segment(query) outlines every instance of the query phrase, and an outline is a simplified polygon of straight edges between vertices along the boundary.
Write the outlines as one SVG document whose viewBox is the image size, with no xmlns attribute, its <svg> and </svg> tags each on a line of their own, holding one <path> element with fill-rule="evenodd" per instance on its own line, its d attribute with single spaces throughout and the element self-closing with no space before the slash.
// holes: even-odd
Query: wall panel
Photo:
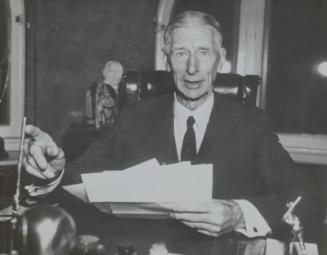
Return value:
<svg viewBox="0 0 327 255">
<path fill-rule="evenodd" d="M 74 113 L 84 110 L 84 93 L 91 83 L 101 78 L 101 73 L 104 63 L 108 60 L 116 60 L 121 61 L 125 68 L 136 70 L 153 68 L 154 50 L 154 33 L 155 25 L 153 20 L 156 13 L 157 1 L 149 0 L 98 0 L 94 1 L 86 0 L 33 0 L 31 6 L 36 9 L 32 12 L 34 16 L 31 20 L 34 31 L 33 41 L 35 48 L 34 70 L 29 70 L 35 77 L 34 84 L 28 84 L 31 88 L 35 86 L 36 94 L 35 119 L 36 124 L 51 134 L 57 142 L 61 144 L 61 137 L 71 121 Z"/>
</svg>

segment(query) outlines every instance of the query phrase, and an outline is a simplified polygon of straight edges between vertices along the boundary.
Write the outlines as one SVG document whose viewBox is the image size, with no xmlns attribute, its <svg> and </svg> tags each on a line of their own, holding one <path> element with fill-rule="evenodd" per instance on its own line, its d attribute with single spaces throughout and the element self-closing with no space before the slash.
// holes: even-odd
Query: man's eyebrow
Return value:
<svg viewBox="0 0 327 255">
<path fill-rule="evenodd" d="M 210 50 L 210 47 L 208 47 L 202 46 L 204 47 L 199 47 L 199 50 Z"/>
<path fill-rule="evenodd" d="M 179 46 L 181 47 L 173 47 L 173 50 L 188 50 L 183 46 Z"/>
</svg>

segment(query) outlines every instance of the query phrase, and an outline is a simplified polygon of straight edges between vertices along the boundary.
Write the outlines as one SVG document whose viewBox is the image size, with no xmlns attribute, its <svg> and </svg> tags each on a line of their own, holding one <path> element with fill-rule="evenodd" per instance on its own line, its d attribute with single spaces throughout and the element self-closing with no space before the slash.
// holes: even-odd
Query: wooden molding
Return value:
<svg viewBox="0 0 327 255">
<path fill-rule="evenodd" d="M 280 141 L 284 147 L 290 154 L 293 160 L 298 163 L 312 164 L 327 165 L 327 135 L 321 135 L 299 134 L 278 134 Z"/>
<path fill-rule="evenodd" d="M 163 36 L 165 28 L 169 22 L 172 12 L 173 8 L 175 4 L 176 0 L 160 0 L 158 5 L 156 21 L 156 25 L 155 46 L 155 69 L 158 70 L 166 70 L 166 67 L 164 62 L 164 58 L 162 50 L 164 44 L 163 40 Z"/>
<path fill-rule="evenodd" d="M 20 137 L 5 137 L 4 139 L 5 147 L 6 151 L 18 151 L 19 149 L 20 141 Z"/>
<path fill-rule="evenodd" d="M 3 138 L 10 137 L 16 137 L 20 136 L 20 132 L 22 120 L 24 115 L 25 75 L 25 28 L 24 5 L 24 0 L 11 0 L 7 2 L 9 2 L 11 19 L 10 22 L 10 29 L 11 33 L 10 44 L 9 75 L 9 90 L 10 104 L 9 108 L 10 110 L 10 123 L 7 125 L 0 125 L 0 133 Z"/>
</svg>

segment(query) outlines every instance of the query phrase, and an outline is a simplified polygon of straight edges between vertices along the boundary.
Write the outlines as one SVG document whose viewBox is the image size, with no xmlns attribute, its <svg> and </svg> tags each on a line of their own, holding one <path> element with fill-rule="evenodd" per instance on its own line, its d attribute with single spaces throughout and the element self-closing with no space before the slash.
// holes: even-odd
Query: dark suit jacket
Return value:
<svg viewBox="0 0 327 255">
<path fill-rule="evenodd" d="M 257 108 L 246 106 L 220 95 L 215 95 L 215 101 L 206 132 L 195 163 L 214 163 L 214 173 L 213 198 L 226 199 L 247 199 L 257 208 L 267 221 L 271 228 L 276 232 L 282 228 L 282 216 L 286 209 L 286 200 L 293 200 L 300 194 L 303 198 L 295 212 L 300 216 L 306 230 L 307 229 L 315 228 L 323 221 L 324 213 L 322 199 L 312 184 L 309 177 L 295 169 L 291 158 L 278 141 L 278 137 L 274 134 L 267 115 Z M 122 169 L 152 158 L 157 158 L 160 163 L 168 164 L 178 161 L 173 131 L 173 95 L 167 95 L 130 106 L 122 111 L 117 125 L 109 131 L 98 141 L 90 146 L 86 153 L 73 163 L 67 166 L 66 172 L 68 176 L 75 175 L 74 180 L 78 179 L 81 172 L 97 171 L 107 169 Z"/>
</svg>

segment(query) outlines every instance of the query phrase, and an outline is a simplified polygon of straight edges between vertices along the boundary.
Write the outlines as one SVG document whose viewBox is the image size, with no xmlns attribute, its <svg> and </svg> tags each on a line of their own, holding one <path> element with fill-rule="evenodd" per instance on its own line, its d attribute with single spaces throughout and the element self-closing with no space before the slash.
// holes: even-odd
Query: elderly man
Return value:
<svg viewBox="0 0 327 255">
<path fill-rule="evenodd" d="M 166 30 L 164 51 L 168 68 L 173 74 L 176 88 L 174 95 L 167 95 L 126 108 L 121 114 L 115 128 L 106 134 L 97 142 L 91 145 L 84 155 L 74 162 L 66 166 L 64 175 L 74 179 L 87 170 L 121 169 L 154 157 L 164 164 L 187 160 L 197 163 L 213 163 L 214 171 L 213 200 L 173 204 L 167 205 L 172 217 L 206 235 L 217 236 L 235 230 L 250 237 L 264 236 L 271 232 L 278 232 L 282 227 L 282 216 L 286 209 L 286 202 L 302 195 L 302 201 L 297 207 L 296 212 L 302 221 L 305 229 L 314 228 L 323 221 L 323 209 L 319 194 L 311 185 L 309 178 L 294 170 L 292 161 L 287 153 L 282 147 L 272 129 L 268 118 L 261 110 L 244 106 L 213 92 L 213 83 L 217 72 L 227 53 L 222 45 L 221 25 L 211 16 L 201 12 L 187 11 L 179 15 L 171 21 Z M 26 147 L 25 168 L 29 173 L 45 180 L 49 183 L 45 188 L 28 187 L 31 196 L 51 191 L 60 182 L 64 166 L 64 154 L 46 133 L 33 126 L 28 126 L 26 132 L 35 139 Z"/>
</svg>

